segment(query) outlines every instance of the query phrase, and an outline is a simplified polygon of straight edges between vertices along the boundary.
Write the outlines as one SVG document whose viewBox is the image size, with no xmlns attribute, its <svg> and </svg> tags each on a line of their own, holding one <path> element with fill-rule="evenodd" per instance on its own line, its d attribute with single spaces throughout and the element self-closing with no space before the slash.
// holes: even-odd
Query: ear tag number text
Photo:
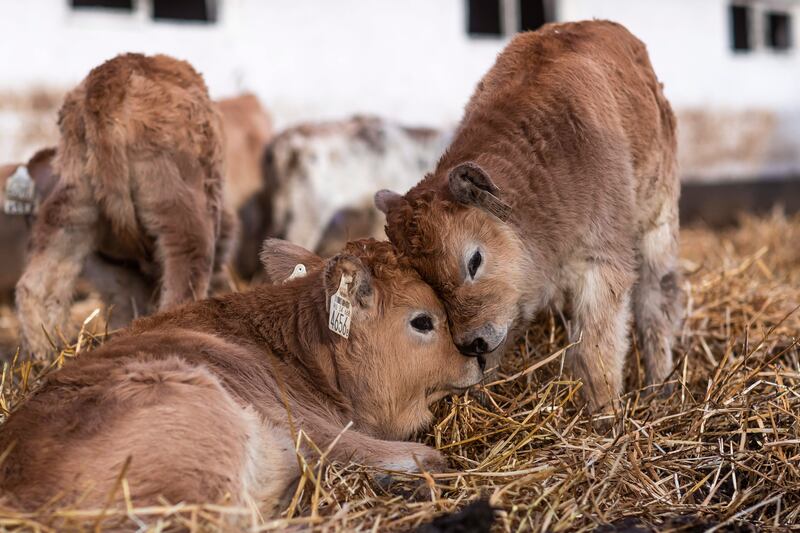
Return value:
<svg viewBox="0 0 800 533">
<path fill-rule="evenodd" d="M 345 338 L 349 338 L 349 332 L 352 315 L 352 304 L 348 299 L 346 295 L 348 285 L 352 282 L 353 276 L 343 275 L 340 281 L 339 287 L 336 293 L 332 295 L 330 304 L 329 321 L 329 329 L 341 336 Z"/>
</svg>

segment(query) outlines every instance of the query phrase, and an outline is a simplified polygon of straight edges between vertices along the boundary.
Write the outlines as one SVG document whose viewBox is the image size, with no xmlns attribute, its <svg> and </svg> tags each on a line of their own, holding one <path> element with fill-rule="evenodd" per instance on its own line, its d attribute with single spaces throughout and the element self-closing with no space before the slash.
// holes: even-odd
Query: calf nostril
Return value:
<svg viewBox="0 0 800 533">
<path fill-rule="evenodd" d="M 467 344 L 458 345 L 459 351 L 464 355 L 468 356 L 475 357 L 488 352 L 488 345 L 484 339 L 479 337 L 473 340 Z"/>
<path fill-rule="evenodd" d="M 488 352 L 488 345 L 483 338 L 478 338 L 473 341 L 474 351 L 476 354 L 480 354 Z"/>
<path fill-rule="evenodd" d="M 486 360 L 482 355 L 478 355 L 477 358 L 478 362 L 481 372 L 484 372 L 486 367 Z"/>
</svg>

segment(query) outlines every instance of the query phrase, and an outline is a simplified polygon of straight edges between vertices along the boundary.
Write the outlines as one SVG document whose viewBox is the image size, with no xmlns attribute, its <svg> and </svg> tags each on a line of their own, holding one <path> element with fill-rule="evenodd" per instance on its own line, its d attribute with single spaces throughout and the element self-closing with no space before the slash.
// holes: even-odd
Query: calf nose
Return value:
<svg viewBox="0 0 800 533">
<path fill-rule="evenodd" d="M 477 337 L 470 342 L 465 344 L 458 345 L 458 349 L 463 355 L 475 357 L 486 353 L 489 351 L 489 347 L 486 341 L 481 337 Z"/>
</svg>

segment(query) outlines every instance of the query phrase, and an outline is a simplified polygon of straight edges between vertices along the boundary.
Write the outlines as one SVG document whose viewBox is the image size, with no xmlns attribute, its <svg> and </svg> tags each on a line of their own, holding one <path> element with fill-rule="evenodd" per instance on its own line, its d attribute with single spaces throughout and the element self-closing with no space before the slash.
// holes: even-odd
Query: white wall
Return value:
<svg viewBox="0 0 800 533">
<path fill-rule="evenodd" d="M 214 98 L 246 90 L 255 91 L 274 114 L 278 128 L 299 121 L 340 117 L 360 112 L 372 112 L 408 123 L 445 126 L 456 123 L 476 82 L 490 66 L 507 39 L 472 39 L 465 34 L 465 0 L 220 0 L 220 22 L 211 25 L 152 22 L 147 11 L 150 1 L 139 0 L 135 15 L 70 9 L 68 0 L 0 0 L 0 162 L 29 156 L 35 136 L 17 134 L 33 118 L 4 109 L 1 95 L 44 86 L 64 91 L 82 79 L 91 68 L 121 52 L 167 53 L 191 61 L 205 76 Z M 800 8 L 797 0 L 768 0 L 792 7 L 795 49 L 779 55 L 762 49 L 749 54 L 735 54 L 729 49 L 728 0 L 556 0 L 559 20 L 606 18 L 622 22 L 647 44 L 656 70 L 676 111 L 694 113 L 681 138 L 682 162 L 687 174 L 705 177 L 721 175 L 747 176 L 800 171 Z M 698 151 L 697 140 L 706 144 Z"/>
<path fill-rule="evenodd" d="M 676 108 L 701 107 L 744 109 L 750 108 L 800 109 L 800 54 L 796 51 L 800 41 L 800 3 L 795 1 L 774 3 L 788 7 L 794 16 L 792 21 L 795 47 L 785 53 L 776 53 L 769 50 L 756 50 L 750 53 L 734 53 L 730 48 L 729 0 L 562 0 L 559 4 L 559 18 L 565 20 L 593 18 L 606 18 L 622 23 L 646 44 L 655 70 L 664 84 L 667 96 Z"/>
<path fill-rule="evenodd" d="M 476 81 L 491 64 L 504 43 L 498 40 L 471 40 L 466 37 L 462 0 L 291 0 L 222 0 L 218 25 L 153 23 L 142 8 L 136 15 L 70 10 L 67 0 L 0 0 L 0 65 L 4 65 L 0 91 L 22 89 L 35 85 L 68 87 L 79 81 L 92 67 L 123 51 L 161 52 L 187 59 L 203 72 L 214 96 L 224 96 L 245 88 L 257 92 L 274 112 L 279 125 L 300 120 L 342 116 L 358 112 L 375 112 L 409 122 L 435 124 L 457 121 Z"/>
<path fill-rule="evenodd" d="M 729 0 L 560 0 L 557 17 L 562 20 L 605 18 L 622 23 L 646 44 L 656 73 L 665 86 L 665 92 L 679 116 L 679 152 L 684 179 L 729 179 L 778 176 L 800 173 L 800 3 L 796 0 L 756 0 L 752 6 L 771 6 L 792 13 L 793 48 L 783 53 L 761 47 L 748 53 L 735 53 L 730 49 Z M 761 42 L 761 35 L 755 35 L 755 42 Z"/>
</svg>

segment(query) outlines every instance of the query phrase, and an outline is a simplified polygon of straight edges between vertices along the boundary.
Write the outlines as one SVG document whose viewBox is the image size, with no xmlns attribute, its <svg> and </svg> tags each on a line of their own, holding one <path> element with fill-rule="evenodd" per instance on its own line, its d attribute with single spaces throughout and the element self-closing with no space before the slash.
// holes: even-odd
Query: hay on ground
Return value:
<svg viewBox="0 0 800 533">
<path fill-rule="evenodd" d="M 635 348 L 628 364 L 627 393 L 608 433 L 601 429 L 613 419 L 593 421 L 576 405 L 580 385 L 562 374 L 566 336 L 561 317 L 546 312 L 501 367 L 498 378 L 484 387 L 485 403 L 467 395 L 447 399 L 436 406 L 437 424 L 419 439 L 440 449 L 448 455 L 453 472 L 418 476 L 397 476 L 389 488 L 375 482 L 375 471 L 355 465 L 309 463 L 288 509 L 277 519 L 263 519 L 256 511 L 217 504 L 193 505 L 165 502 L 162 506 L 134 509 L 76 509 L 53 506 L 30 514 L 0 509 L 0 527 L 44 530 L 95 526 L 150 527 L 163 530 L 225 528 L 235 521 L 254 530 L 282 530 L 291 525 L 322 531 L 375 531 L 408 530 L 483 496 L 499 509 L 496 531 L 588 531 L 609 524 L 662 531 L 781 529 L 800 524 L 800 362 L 797 343 L 800 330 L 800 216 L 790 220 L 778 214 L 762 219 L 746 218 L 739 229 L 719 233 L 697 227 L 682 231 L 682 265 L 687 293 L 686 319 L 676 343 L 676 366 L 670 380 L 676 385 L 670 397 L 660 398 L 658 389 L 643 388 L 642 362 Z M 34 386 L 38 376 L 76 354 L 73 346 L 51 363 L 16 363 L 3 367 L 0 416 L 6 416 Z M 81 339 L 81 352 L 100 340 L 90 334 Z"/>
</svg>

